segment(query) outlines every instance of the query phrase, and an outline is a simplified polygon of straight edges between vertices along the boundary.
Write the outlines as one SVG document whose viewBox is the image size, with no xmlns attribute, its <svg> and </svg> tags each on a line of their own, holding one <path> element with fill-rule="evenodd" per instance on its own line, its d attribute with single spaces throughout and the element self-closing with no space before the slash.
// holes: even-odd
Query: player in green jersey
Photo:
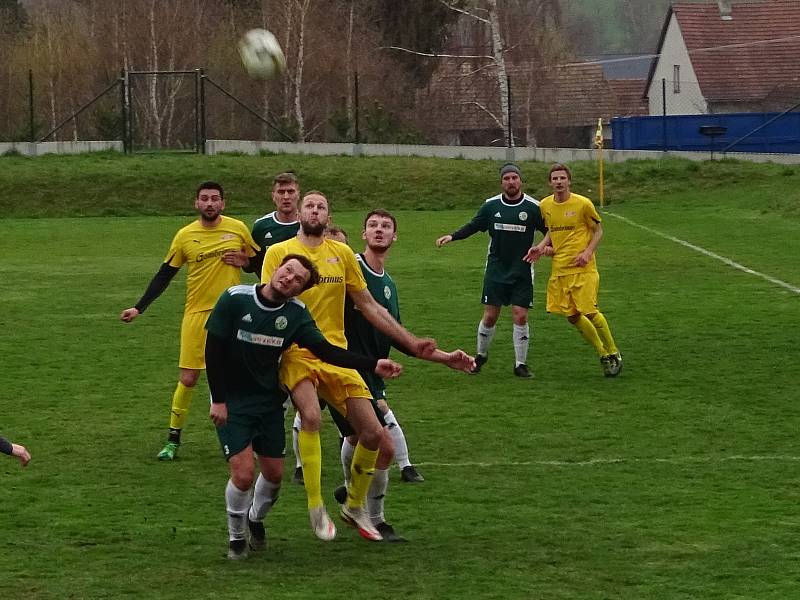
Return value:
<svg viewBox="0 0 800 600">
<path fill-rule="evenodd" d="M 507 163 L 500 170 L 501 193 L 486 200 L 471 221 L 453 233 L 438 238 L 435 243 L 439 248 L 453 241 L 464 239 L 480 231 L 488 232 L 490 241 L 484 277 L 482 299 L 484 310 L 477 332 L 476 374 L 488 360 L 488 354 L 502 306 L 511 305 L 513 321 L 513 342 L 515 353 L 514 376 L 529 378 L 532 374 L 527 364 L 530 332 L 528 322 L 528 313 L 533 301 L 533 268 L 522 259 L 533 244 L 535 230 L 546 233 L 538 201 L 522 192 L 522 182 L 520 170 L 515 164 Z"/>
<path fill-rule="evenodd" d="M 297 203 L 300 191 L 297 176 L 289 171 L 274 176 L 271 195 L 275 210 L 257 219 L 254 223 L 252 229 L 252 236 L 261 249 L 244 270 L 259 275 L 262 269 L 264 257 L 269 246 L 296 236 L 300 226 L 297 209 Z"/>
<path fill-rule="evenodd" d="M 305 305 L 293 297 L 319 282 L 319 273 L 311 261 L 304 256 L 291 254 L 284 257 L 266 285 L 234 285 L 221 295 L 207 322 L 206 362 L 208 379 L 212 394 L 210 417 L 216 426 L 223 452 L 229 463 L 230 476 L 225 493 L 229 532 L 229 559 L 246 558 L 248 536 L 251 548 L 264 548 L 266 536 L 263 520 L 277 499 L 282 478 L 285 436 L 283 406 L 286 394 L 279 387 L 278 366 L 282 352 L 294 343 L 309 350 L 320 359 L 342 367 L 371 371 L 382 377 L 398 376 L 402 368 L 391 360 L 367 358 L 330 344 L 318 329 Z M 254 451 L 258 457 L 259 475 L 254 487 Z"/>
<path fill-rule="evenodd" d="M 396 455 L 404 481 L 423 481 L 408 460 L 408 450 L 403 432 L 386 400 L 386 387 L 383 378 L 370 372 L 360 372 L 372 395 L 375 413 L 383 429 L 375 471 L 367 494 L 366 507 L 370 519 L 385 541 L 392 542 L 406 541 L 384 519 L 384 501 L 388 487 L 388 468 Z M 382 209 L 374 209 L 365 216 L 362 236 L 366 243 L 364 252 L 356 255 L 370 294 L 394 319 L 401 322 L 397 288 L 394 281 L 384 268 L 389 250 L 397 238 L 397 221 L 391 213 Z M 345 306 L 345 333 L 349 349 L 368 356 L 387 357 L 393 346 L 407 354 L 411 352 L 376 329 L 349 300 Z M 333 406 L 328 407 L 344 439 L 341 450 L 341 458 L 346 483 L 349 482 L 351 466 L 358 440 L 354 430 Z M 455 370 L 470 371 L 473 366 L 465 367 L 463 351 L 444 352 L 438 349 L 427 359 L 447 365 Z M 343 485 L 335 493 L 337 500 L 344 503 L 348 489 Z"/>
</svg>

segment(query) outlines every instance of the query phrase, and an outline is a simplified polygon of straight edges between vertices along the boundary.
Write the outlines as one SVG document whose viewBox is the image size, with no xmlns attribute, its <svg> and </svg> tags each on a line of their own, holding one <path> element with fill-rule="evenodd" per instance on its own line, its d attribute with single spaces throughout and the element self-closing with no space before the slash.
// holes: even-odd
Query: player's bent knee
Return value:
<svg viewBox="0 0 800 600">
<path fill-rule="evenodd" d="M 384 428 L 379 448 L 379 460 L 382 459 L 391 463 L 395 452 L 395 448 L 393 440 L 388 428 Z"/>
</svg>

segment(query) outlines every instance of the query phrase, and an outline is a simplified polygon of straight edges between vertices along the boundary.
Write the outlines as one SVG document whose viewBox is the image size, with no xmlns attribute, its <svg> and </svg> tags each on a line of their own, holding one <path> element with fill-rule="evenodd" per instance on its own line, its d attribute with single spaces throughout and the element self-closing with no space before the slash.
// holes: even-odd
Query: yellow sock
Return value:
<svg viewBox="0 0 800 600">
<path fill-rule="evenodd" d="M 188 414 L 194 390 L 195 389 L 186 386 L 179 381 L 173 395 L 170 416 L 170 428 L 180 430 L 184 427 Z"/>
<path fill-rule="evenodd" d="M 597 352 L 600 357 L 605 356 L 606 354 L 603 344 L 593 323 L 584 315 L 580 315 L 579 320 L 574 324 L 582 336 Z"/>
<path fill-rule="evenodd" d="M 321 489 L 321 448 L 320 435 L 318 431 L 308 431 L 301 429 L 298 434 L 298 446 L 302 463 L 304 485 L 307 496 L 308 508 L 310 509 L 323 505 L 323 501 Z"/>
<path fill-rule="evenodd" d="M 590 320 L 596 329 L 597 333 L 603 344 L 605 349 L 605 354 L 616 354 L 618 350 L 612 335 L 606 319 L 602 313 L 598 311 L 590 317 Z"/>
<path fill-rule="evenodd" d="M 372 450 L 367 449 L 359 441 L 354 453 L 351 466 L 351 478 L 348 487 L 348 492 L 347 505 L 353 507 L 363 507 L 365 503 L 367 494 L 374 474 L 376 461 L 379 451 L 378 449 Z"/>
</svg>

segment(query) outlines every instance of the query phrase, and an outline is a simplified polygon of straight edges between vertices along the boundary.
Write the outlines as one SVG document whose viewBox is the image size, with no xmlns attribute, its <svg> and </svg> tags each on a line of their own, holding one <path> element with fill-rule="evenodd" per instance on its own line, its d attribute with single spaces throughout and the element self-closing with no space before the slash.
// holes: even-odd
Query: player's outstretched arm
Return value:
<svg viewBox="0 0 800 600">
<path fill-rule="evenodd" d="M 18 458 L 22 467 L 26 467 L 31 460 L 31 456 L 28 450 L 24 446 L 17 444 L 12 444 L 12 455 Z"/>
<path fill-rule="evenodd" d="M 384 307 L 378 304 L 366 288 L 358 292 L 349 292 L 350 297 L 366 319 L 377 329 L 389 337 L 395 342 L 409 350 L 413 356 L 427 359 L 436 349 L 436 341 L 431 338 L 419 338 L 410 332 L 394 319 Z"/>
<path fill-rule="evenodd" d="M 10 442 L 10 441 L 0 436 L 0 453 L 5 454 L 19 458 L 20 462 L 23 467 L 27 466 L 32 457 L 24 446 Z"/>
<path fill-rule="evenodd" d="M 123 310 L 119 318 L 124 322 L 130 322 L 145 310 L 155 299 L 159 297 L 168 286 L 172 279 L 179 270 L 179 267 L 174 267 L 164 262 L 149 284 L 143 295 L 134 307 Z"/>
<path fill-rule="evenodd" d="M 435 244 L 437 247 L 441 247 L 452 241 L 452 235 L 445 235 L 436 239 Z"/>
</svg>

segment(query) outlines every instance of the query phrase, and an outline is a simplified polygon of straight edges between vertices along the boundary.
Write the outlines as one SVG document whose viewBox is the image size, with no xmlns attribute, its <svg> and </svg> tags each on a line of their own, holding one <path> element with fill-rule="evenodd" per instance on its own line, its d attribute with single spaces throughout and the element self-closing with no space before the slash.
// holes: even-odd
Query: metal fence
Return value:
<svg viewBox="0 0 800 600">
<path fill-rule="evenodd" d="M 398 90 L 381 90 L 379 81 L 353 74 L 349 78 L 350 98 L 326 99 L 319 93 L 307 110 L 304 134 L 300 133 L 289 87 L 279 80 L 260 82 L 219 75 L 210 76 L 202 69 L 166 71 L 122 71 L 103 88 L 92 92 L 75 86 L 66 97 L 55 97 L 48 77 L 37 78 L 34 73 L 16 74 L 0 105 L 0 141 L 53 141 L 122 140 L 125 152 L 170 151 L 203 152 L 206 139 L 420 144 L 473 146 L 591 148 L 598 117 L 607 123 L 616 117 L 651 114 L 662 119 L 656 126 L 661 136 L 648 133 L 648 142 L 633 141 L 632 133 L 619 126 L 613 129 L 614 147 L 667 150 L 722 148 L 734 141 L 731 151 L 790 151 L 769 143 L 771 135 L 798 136 L 783 117 L 797 109 L 796 96 L 774 94 L 752 110 L 762 114 L 771 109 L 775 114 L 752 121 L 752 129 L 732 128 L 728 135 L 690 140 L 673 132 L 675 116 L 708 115 L 730 112 L 730 107 L 715 105 L 703 99 L 695 82 L 676 83 L 665 79 L 652 85 L 645 99 L 644 81 L 627 86 L 628 99 L 591 64 L 545 70 L 512 68 L 502 81 L 490 70 L 475 69 L 466 61 L 438 71 L 427 87 L 407 89 L 405 97 L 397 98 Z M 771 128 L 763 127 L 766 119 L 774 117 L 778 124 Z M 737 142 L 740 137 L 759 146 Z M 312 82 L 308 88 L 315 89 L 321 82 Z"/>
</svg>

